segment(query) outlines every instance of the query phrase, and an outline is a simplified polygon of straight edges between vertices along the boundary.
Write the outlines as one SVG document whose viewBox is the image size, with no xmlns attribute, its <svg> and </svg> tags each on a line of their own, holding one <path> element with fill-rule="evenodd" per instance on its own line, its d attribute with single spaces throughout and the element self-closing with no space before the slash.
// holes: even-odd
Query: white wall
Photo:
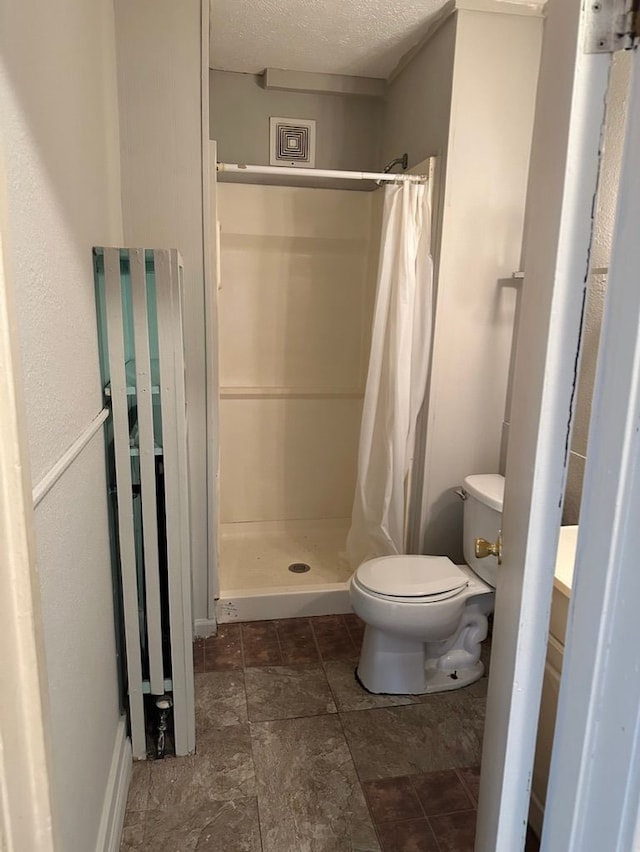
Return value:
<svg viewBox="0 0 640 852">
<path fill-rule="evenodd" d="M 218 295 L 220 326 L 220 368 L 221 522 L 340 518 L 351 516 L 362 400 L 367 367 L 374 286 L 372 258 L 377 260 L 379 224 L 373 192 L 224 184 L 218 187 L 218 213 L 221 224 L 221 288 Z M 372 224 L 375 230 L 372 251 Z"/>
<path fill-rule="evenodd" d="M 184 320 L 188 417 L 192 572 L 195 619 L 207 617 L 206 410 L 203 242 L 202 145 L 201 0 L 116 0 L 115 7 L 121 137 L 122 199 L 125 243 L 134 246 L 178 248 L 185 264 L 184 295 Z"/>
<path fill-rule="evenodd" d="M 407 152 L 410 166 L 417 165 L 432 156 L 446 157 L 448 142 L 456 37 L 457 15 L 451 15 L 390 83 L 385 106 L 382 145 L 382 160 L 386 162 Z"/>
<path fill-rule="evenodd" d="M 263 89 L 260 78 L 254 75 L 210 70 L 210 137 L 218 142 L 218 160 L 223 161 L 269 165 L 269 116 L 311 119 L 317 120 L 316 167 L 351 170 L 380 170 L 386 161 L 380 161 L 380 121 L 382 109 L 381 99 L 375 97 L 299 92 Z"/>
<path fill-rule="evenodd" d="M 8 210 L 8 261 L 15 286 L 32 478 L 36 484 L 102 408 L 98 364 L 91 246 L 122 242 L 113 11 L 109 0 L 65 0 L 52 5 L 26 1 L 2 5 L 1 152 L 7 175 Z M 119 717 L 103 440 L 100 432 L 36 509 L 36 546 L 40 581 L 51 720 L 54 800 L 62 851 L 90 850 L 95 847 Z"/>
<path fill-rule="evenodd" d="M 412 165 L 431 155 L 440 155 L 439 241 L 435 249 L 438 265 L 432 366 L 428 396 L 428 427 L 423 489 L 425 531 L 422 552 L 444 554 L 461 562 L 462 505 L 453 492 L 467 474 L 498 471 L 515 303 L 511 274 L 519 268 L 525 196 L 541 36 L 541 21 L 526 9 L 522 15 L 459 9 L 444 23 L 393 80 L 387 101 L 383 149 L 386 156 L 407 150 Z"/>
<path fill-rule="evenodd" d="M 520 265 L 526 187 L 543 22 L 537 17 L 460 10 L 457 14 L 455 57 L 445 190 L 429 410 L 427 465 L 425 475 L 425 502 L 427 506 L 426 552 L 445 553 L 461 560 L 461 503 L 452 491 L 467 474 L 498 471 L 515 309 L 515 293 L 510 276 Z"/>
</svg>

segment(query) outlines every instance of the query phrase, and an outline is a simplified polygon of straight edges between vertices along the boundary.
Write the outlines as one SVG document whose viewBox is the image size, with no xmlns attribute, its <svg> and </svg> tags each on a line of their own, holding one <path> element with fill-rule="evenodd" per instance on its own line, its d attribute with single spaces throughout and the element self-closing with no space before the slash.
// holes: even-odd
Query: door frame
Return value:
<svg viewBox="0 0 640 852">
<path fill-rule="evenodd" d="M 567 468 L 575 390 L 577 386 L 579 346 L 589 268 L 593 205 L 597 188 L 601 132 L 611 56 L 582 52 L 586 24 L 581 0 L 552 0 L 547 4 L 527 198 L 520 324 L 517 333 L 512 410 L 507 458 L 503 522 L 504 554 L 496 595 L 493 648 L 489 682 L 476 839 L 476 852 L 515 852 L 525 844 L 530 789 L 548 633 L 555 562 Z"/>
<path fill-rule="evenodd" d="M 638 849 L 640 842 L 638 820 L 640 797 L 640 670 L 637 645 L 640 578 L 637 561 L 640 548 L 640 310 L 638 222 L 640 217 L 640 55 L 637 49 L 633 55 L 626 127 L 605 306 L 591 416 L 574 579 L 571 598 L 542 841 L 542 851 L 591 852 Z"/>
<path fill-rule="evenodd" d="M 204 624 L 204 634 L 211 634 L 217 627 L 216 600 L 219 595 L 218 564 L 218 456 L 218 411 L 219 401 L 217 315 L 217 269 L 218 265 L 216 179 L 217 148 L 215 142 L 210 139 L 209 65 L 210 35 L 210 0 L 201 0 L 201 134 L 202 156 L 202 199 L 204 298 L 205 316 L 204 320 L 205 334 L 206 461 L 207 501 L 206 522 L 207 552 L 206 579 L 206 620 Z"/>
</svg>

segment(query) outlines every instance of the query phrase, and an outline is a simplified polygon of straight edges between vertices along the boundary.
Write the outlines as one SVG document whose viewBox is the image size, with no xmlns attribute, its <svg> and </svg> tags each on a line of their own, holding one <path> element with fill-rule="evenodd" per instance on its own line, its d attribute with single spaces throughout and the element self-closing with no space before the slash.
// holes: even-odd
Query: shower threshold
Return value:
<svg viewBox="0 0 640 852">
<path fill-rule="evenodd" d="M 218 623 L 227 623 L 235 621 L 254 621 L 350 613 L 352 609 L 349 598 L 348 582 L 312 587 L 303 590 L 296 587 L 287 587 L 221 592 L 220 597 L 216 602 L 216 615 Z"/>
</svg>

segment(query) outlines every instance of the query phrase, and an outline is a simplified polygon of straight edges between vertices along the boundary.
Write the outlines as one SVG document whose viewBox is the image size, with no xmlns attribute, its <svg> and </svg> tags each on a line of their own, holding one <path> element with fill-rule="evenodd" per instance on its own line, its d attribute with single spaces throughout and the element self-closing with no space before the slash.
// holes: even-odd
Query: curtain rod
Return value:
<svg viewBox="0 0 640 852">
<path fill-rule="evenodd" d="M 275 175 L 302 177 L 326 178 L 356 180 L 389 181 L 428 181 L 428 175 L 413 175 L 356 171 L 345 171 L 339 170 L 253 165 L 222 163 L 217 163 L 216 168 L 217 172 L 224 173 Z"/>
</svg>

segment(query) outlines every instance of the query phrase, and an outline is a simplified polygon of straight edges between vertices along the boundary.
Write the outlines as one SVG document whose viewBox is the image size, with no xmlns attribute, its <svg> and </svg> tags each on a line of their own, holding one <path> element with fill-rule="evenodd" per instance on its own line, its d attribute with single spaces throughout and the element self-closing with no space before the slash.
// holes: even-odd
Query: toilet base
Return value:
<svg viewBox="0 0 640 852">
<path fill-rule="evenodd" d="M 454 675 L 435 670 L 425 673 L 425 679 L 424 688 L 416 693 L 380 691 L 375 692 L 367 687 L 360 677 L 358 666 L 355 670 L 355 677 L 360 686 L 371 694 L 387 695 L 408 694 L 428 694 L 456 690 L 474 683 L 484 675 L 484 665 L 480 661 L 470 668 Z"/>
<path fill-rule="evenodd" d="M 484 673 L 484 666 L 480 658 L 481 643 L 487 636 L 487 616 L 484 611 L 485 607 L 473 605 L 467 609 L 458 630 L 449 639 L 430 642 L 423 642 L 411 637 L 404 637 L 392 634 L 367 624 L 356 676 L 366 691 L 376 694 L 414 695 L 450 691 L 464 687 L 480 679 Z"/>
</svg>

